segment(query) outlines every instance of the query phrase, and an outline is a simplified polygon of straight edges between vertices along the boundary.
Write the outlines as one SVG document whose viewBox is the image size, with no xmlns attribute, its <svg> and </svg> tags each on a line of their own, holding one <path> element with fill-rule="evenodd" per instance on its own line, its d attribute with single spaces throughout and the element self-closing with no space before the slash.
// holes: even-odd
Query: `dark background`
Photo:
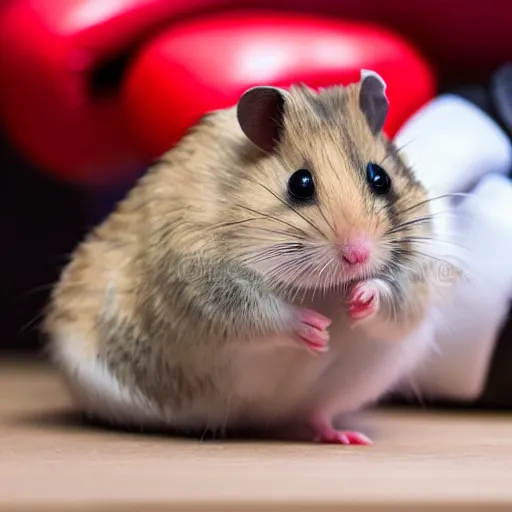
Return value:
<svg viewBox="0 0 512 512">
<path fill-rule="evenodd" d="M 0 275 L 1 291 L 0 314 L 0 350 L 24 354 L 40 351 L 42 341 L 38 329 L 41 315 L 51 285 L 57 278 L 60 270 L 67 260 L 67 256 L 83 232 L 86 222 L 84 214 L 84 199 L 79 191 L 60 183 L 56 183 L 28 163 L 10 146 L 5 137 L 0 132 L 0 165 L 3 189 L 0 204 L 1 241 L 0 248 Z"/>
</svg>

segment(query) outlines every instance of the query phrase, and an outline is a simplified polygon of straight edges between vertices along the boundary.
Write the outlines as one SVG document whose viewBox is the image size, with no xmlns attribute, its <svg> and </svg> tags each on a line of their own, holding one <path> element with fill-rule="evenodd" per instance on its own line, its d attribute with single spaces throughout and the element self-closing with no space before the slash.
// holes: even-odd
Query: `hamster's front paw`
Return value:
<svg viewBox="0 0 512 512">
<path fill-rule="evenodd" d="M 297 320 L 293 330 L 296 338 L 300 343 L 305 344 L 308 349 L 316 353 L 320 353 L 324 352 L 328 349 L 329 335 L 327 328 L 332 324 L 330 319 L 312 310 L 301 308 L 298 311 Z"/>
<path fill-rule="evenodd" d="M 380 308 L 381 298 L 379 282 L 376 280 L 366 280 L 358 283 L 353 287 L 349 295 L 349 302 L 348 313 L 351 319 L 357 322 L 371 318 L 376 315 Z"/>
</svg>

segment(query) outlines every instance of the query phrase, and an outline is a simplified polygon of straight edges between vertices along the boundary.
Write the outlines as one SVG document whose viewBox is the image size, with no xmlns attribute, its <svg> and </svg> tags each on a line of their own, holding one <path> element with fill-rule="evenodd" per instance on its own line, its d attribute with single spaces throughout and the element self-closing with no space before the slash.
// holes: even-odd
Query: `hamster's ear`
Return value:
<svg viewBox="0 0 512 512">
<path fill-rule="evenodd" d="M 387 87 L 385 81 L 374 71 L 362 69 L 361 76 L 359 98 L 359 104 L 361 109 L 365 115 L 371 131 L 375 135 L 381 131 L 384 125 L 388 113 L 389 103 L 385 93 Z"/>
<path fill-rule="evenodd" d="M 249 140 L 261 149 L 265 151 L 270 152 L 275 148 L 280 139 L 282 127 L 282 122 L 284 111 L 284 104 L 289 94 L 284 90 L 279 88 L 268 86 L 256 86 L 245 91 L 240 98 L 237 105 L 237 115 L 238 121 L 242 130 Z"/>
</svg>

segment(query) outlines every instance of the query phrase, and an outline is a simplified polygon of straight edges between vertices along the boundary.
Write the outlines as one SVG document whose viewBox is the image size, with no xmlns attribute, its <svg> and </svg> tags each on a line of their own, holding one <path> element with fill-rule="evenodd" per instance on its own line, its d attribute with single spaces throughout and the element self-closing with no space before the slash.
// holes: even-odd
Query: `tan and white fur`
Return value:
<svg viewBox="0 0 512 512">
<path fill-rule="evenodd" d="M 428 194 L 382 132 L 388 108 L 383 79 L 374 72 L 362 71 L 360 83 L 326 88 L 318 93 L 302 85 L 285 90 L 272 87 L 255 87 L 245 92 L 235 107 L 210 113 L 144 175 L 112 214 L 78 246 L 53 292 L 45 323 L 52 353 L 80 407 L 88 414 L 119 425 L 168 427 L 193 432 L 247 429 L 300 439 L 314 439 L 345 444 L 369 442 L 365 435 L 334 429 L 333 418 L 375 402 L 405 378 L 433 346 L 429 314 L 443 292 L 426 271 L 437 258 L 436 225 Z M 299 169 L 306 169 L 314 179 L 314 196 L 298 202 L 290 196 L 291 176 Z M 368 184 L 368 163 L 380 164 L 390 178 L 390 191 L 379 195 Z"/>
</svg>

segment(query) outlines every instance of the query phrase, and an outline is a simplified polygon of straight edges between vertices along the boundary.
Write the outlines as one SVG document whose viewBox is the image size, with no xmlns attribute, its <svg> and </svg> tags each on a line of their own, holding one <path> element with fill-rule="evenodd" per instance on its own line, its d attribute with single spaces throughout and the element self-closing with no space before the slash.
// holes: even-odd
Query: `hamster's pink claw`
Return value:
<svg viewBox="0 0 512 512">
<path fill-rule="evenodd" d="M 338 444 L 345 445 L 361 445 L 366 446 L 374 444 L 368 437 L 361 433 L 356 431 L 337 430 L 332 426 L 331 422 L 321 416 L 312 420 L 311 425 L 315 434 L 315 438 L 314 441 L 320 443 Z"/>
<path fill-rule="evenodd" d="M 331 429 L 329 432 L 325 432 L 318 435 L 316 441 L 320 443 L 333 444 L 349 445 L 353 445 L 368 446 L 373 444 L 371 440 L 368 437 L 361 433 L 356 431 L 348 431 Z"/>
<path fill-rule="evenodd" d="M 331 325 L 331 320 L 324 316 L 312 310 L 302 309 L 299 312 L 299 321 L 295 328 L 295 333 L 298 340 L 306 345 L 311 351 L 318 353 L 325 352 L 328 348 L 329 334 L 326 329 Z"/>
<path fill-rule="evenodd" d="M 378 311 L 379 305 L 379 293 L 377 287 L 370 281 L 363 281 L 354 286 L 350 294 L 349 301 L 349 316 L 355 320 L 359 320 L 367 318 L 373 315 Z"/>
</svg>

